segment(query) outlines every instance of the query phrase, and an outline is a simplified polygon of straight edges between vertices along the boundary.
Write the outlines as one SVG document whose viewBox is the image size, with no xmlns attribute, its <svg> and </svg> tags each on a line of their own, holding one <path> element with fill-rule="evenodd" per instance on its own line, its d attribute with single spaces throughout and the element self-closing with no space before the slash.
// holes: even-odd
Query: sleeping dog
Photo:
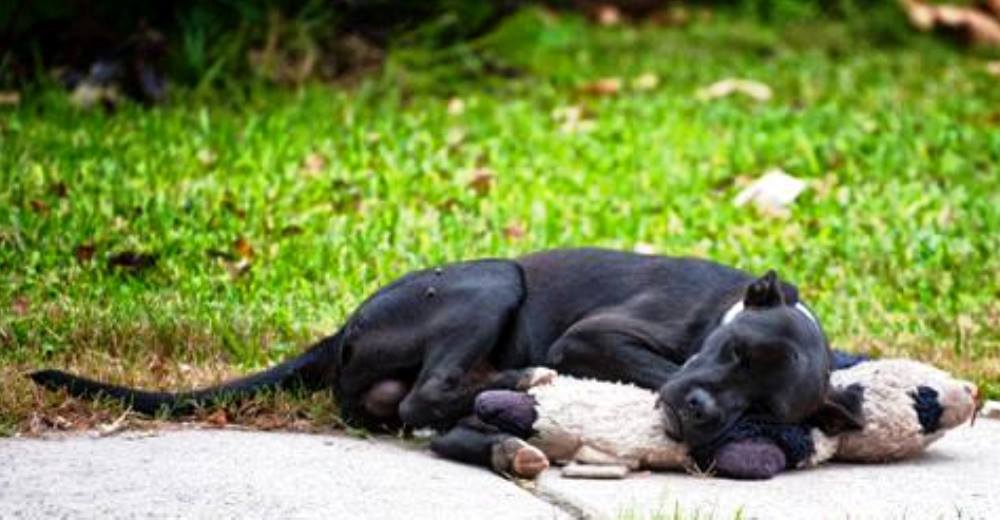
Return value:
<svg viewBox="0 0 1000 520">
<path fill-rule="evenodd" d="M 747 412 L 787 424 L 809 421 L 831 432 L 859 427 L 858 401 L 830 386 L 831 352 L 818 320 L 799 299 L 797 289 L 770 272 L 761 277 L 705 260 L 636 254 L 597 249 L 569 249 L 542 252 L 515 259 L 486 259 L 451 264 L 408 274 L 370 296 L 335 334 L 322 339 L 303 354 L 257 374 L 206 389 L 179 393 L 148 392 L 93 381 L 51 369 L 31 374 L 36 383 L 86 398 L 101 394 L 124 401 L 137 411 L 151 414 L 164 409 L 176 413 L 268 388 L 332 389 L 346 420 L 368 427 L 430 427 L 447 432 L 431 445 L 440 453 L 459 460 L 488 465 L 497 461 L 497 450 L 519 449 L 506 435 L 468 420 L 476 394 L 487 389 L 527 389 L 538 374 L 529 367 L 547 366 L 567 375 L 622 381 L 657 390 L 667 435 L 695 446 L 710 443 Z"/>
</svg>

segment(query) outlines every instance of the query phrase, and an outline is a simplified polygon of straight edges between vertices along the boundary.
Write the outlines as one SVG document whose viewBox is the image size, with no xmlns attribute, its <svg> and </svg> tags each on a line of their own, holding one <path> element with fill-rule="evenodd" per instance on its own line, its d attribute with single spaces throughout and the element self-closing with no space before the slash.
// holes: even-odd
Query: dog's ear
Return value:
<svg viewBox="0 0 1000 520">
<path fill-rule="evenodd" d="M 834 435 L 844 432 L 862 429 L 864 419 L 862 410 L 863 388 L 856 383 L 845 388 L 831 388 L 824 402 L 816 413 L 810 418 L 810 422 L 821 429 L 826 435 Z"/>
<path fill-rule="evenodd" d="M 780 282 L 777 275 L 774 270 L 770 270 L 761 277 L 750 284 L 745 293 L 744 300 L 744 306 L 747 308 L 763 308 L 779 306 L 785 304 L 785 296 Z"/>
</svg>

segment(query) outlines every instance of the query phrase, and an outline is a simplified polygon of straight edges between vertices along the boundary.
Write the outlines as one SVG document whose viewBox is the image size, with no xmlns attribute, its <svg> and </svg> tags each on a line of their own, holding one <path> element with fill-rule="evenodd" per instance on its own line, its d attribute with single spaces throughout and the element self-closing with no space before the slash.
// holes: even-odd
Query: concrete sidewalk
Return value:
<svg viewBox="0 0 1000 520">
<path fill-rule="evenodd" d="M 973 428 L 963 427 L 949 434 L 919 459 L 890 465 L 832 465 L 812 470 L 786 473 L 771 481 L 751 482 L 699 478 L 681 474 L 640 475 L 617 481 L 569 480 L 550 469 L 536 484 L 537 496 L 483 469 L 448 462 L 411 447 L 386 439 L 367 441 L 340 436 L 210 430 L 166 430 L 150 435 L 128 432 L 101 440 L 82 435 L 61 440 L 0 439 L 0 518 L 361 518 L 383 519 L 464 518 L 564 518 L 571 515 L 592 518 L 673 518 L 676 510 L 685 518 L 794 518 L 822 519 L 859 518 L 1000 518 L 1000 421 L 981 419 Z"/>
<path fill-rule="evenodd" d="M 468 518 L 501 519 L 548 519 L 564 517 L 559 510 L 522 489 L 484 469 L 455 464 L 386 440 L 371 441 L 335 436 L 217 430 L 160 431 L 152 437 L 128 433 L 102 439 L 81 436 L 58 440 L 0 440 L 0 518 L 196 518 L 217 519 L 222 518 L 423 519 Z"/>
<path fill-rule="evenodd" d="M 867 465 L 832 464 L 808 470 L 784 473 L 769 481 L 739 481 L 700 478 L 678 474 L 639 475 L 618 481 L 579 480 L 563 479 L 554 469 L 544 474 L 539 482 L 539 488 L 549 495 L 572 503 L 590 517 L 673 518 L 674 511 L 680 511 L 683 518 L 703 518 L 730 519 L 739 514 L 742 519 L 793 519 L 1000 519 L 1000 420 L 979 419 L 973 427 L 963 426 L 949 433 L 919 458 L 891 464 Z"/>
</svg>

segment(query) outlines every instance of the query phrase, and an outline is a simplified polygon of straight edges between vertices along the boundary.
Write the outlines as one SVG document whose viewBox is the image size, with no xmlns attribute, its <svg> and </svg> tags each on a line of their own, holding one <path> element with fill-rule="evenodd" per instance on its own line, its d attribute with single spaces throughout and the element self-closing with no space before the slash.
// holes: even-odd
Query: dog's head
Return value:
<svg viewBox="0 0 1000 520">
<path fill-rule="evenodd" d="M 706 339 L 700 351 L 689 359 L 660 391 L 660 404 L 663 410 L 665 429 L 669 436 L 695 446 L 707 444 L 724 432 L 742 416 L 750 414 L 762 420 L 783 423 L 811 422 L 830 432 L 860 428 L 860 403 L 857 396 L 834 389 L 830 386 L 831 354 L 825 335 L 811 312 L 795 300 L 794 288 L 782 284 L 772 270 L 747 288 L 741 303 L 729 311 Z"/>
</svg>

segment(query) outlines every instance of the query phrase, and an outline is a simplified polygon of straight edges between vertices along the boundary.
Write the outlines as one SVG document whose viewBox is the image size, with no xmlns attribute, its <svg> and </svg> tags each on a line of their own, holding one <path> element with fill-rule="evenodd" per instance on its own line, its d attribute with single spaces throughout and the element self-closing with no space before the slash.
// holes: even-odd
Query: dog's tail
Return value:
<svg viewBox="0 0 1000 520">
<path fill-rule="evenodd" d="M 29 377 L 36 383 L 51 390 L 65 389 L 72 396 L 91 399 L 101 396 L 117 400 L 138 412 L 149 415 L 163 412 L 169 415 L 181 415 L 193 412 L 197 407 L 210 406 L 226 400 L 238 400 L 266 389 L 299 389 L 313 391 L 330 386 L 336 376 L 337 355 L 340 348 L 341 332 L 320 341 L 298 357 L 283 362 L 264 371 L 208 388 L 179 393 L 146 391 L 96 381 L 58 370 L 42 370 L 31 373 Z"/>
</svg>

